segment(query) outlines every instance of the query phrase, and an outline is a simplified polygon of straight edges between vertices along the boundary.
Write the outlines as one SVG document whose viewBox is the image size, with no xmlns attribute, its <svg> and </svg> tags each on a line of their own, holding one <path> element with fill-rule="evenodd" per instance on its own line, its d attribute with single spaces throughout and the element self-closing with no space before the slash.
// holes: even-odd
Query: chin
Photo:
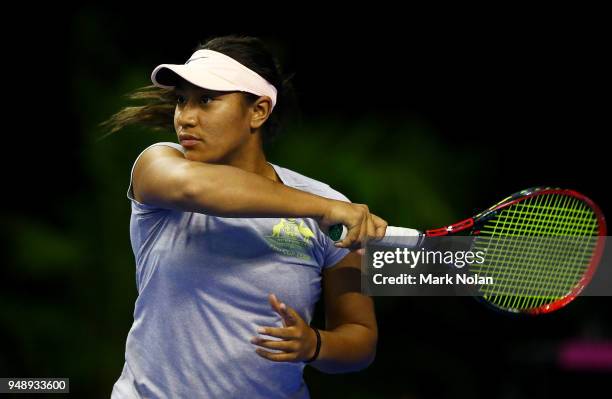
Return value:
<svg viewBox="0 0 612 399">
<path fill-rule="evenodd" d="M 199 163 L 201 157 L 200 157 L 196 154 L 194 154 L 194 151 L 187 150 L 184 154 L 185 159 L 196 162 L 197 160 Z"/>
<path fill-rule="evenodd" d="M 199 151 L 195 149 L 187 148 L 187 150 L 184 154 L 185 159 L 196 162 L 213 163 L 217 164 L 222 163 L 220 157 L 208 154 L 204 151 Z"/>
</svg>

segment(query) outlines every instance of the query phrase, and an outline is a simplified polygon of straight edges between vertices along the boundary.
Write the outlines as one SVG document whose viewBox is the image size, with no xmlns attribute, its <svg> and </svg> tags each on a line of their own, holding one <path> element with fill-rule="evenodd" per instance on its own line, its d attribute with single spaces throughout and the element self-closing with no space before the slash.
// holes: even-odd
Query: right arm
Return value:
<svg viewBox="0 0 612 399">
<path fill-rule="evenodd" d="M 164 208 L 224 217 L 302 217 L 313 218 L 326 227 L 336 223 L 343 223 L 350 229 L 346 239 L 342 241 L 342 247 L 359 247 L 366 237 L 384 236 L 386 222 L 369 212 L 367 206 L 329 199 L 292 188 L 272 181 L 262 176 L 232 166 L 202 163 L 187 160 L 179 150 L 165 146 L 153 146 L 142 154 L 135 166 L 133 176 L 133 188 L 135 199 L 143 203 Z"/>
</svg>

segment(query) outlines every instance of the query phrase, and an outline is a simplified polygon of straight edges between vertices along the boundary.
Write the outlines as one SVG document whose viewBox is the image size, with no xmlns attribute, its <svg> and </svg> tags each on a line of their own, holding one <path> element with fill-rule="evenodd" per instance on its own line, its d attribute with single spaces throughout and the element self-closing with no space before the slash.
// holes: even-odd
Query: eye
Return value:
<svg viewBox="0 0 612 399">
<path fill-rule="evenodd" d="M 181 105 L 185 103 L 185 97 L 181 95 L 176 95 L 176 103 Z"/>
<path fill-rule="evenodd" d="M 207 104 L 213 100 L 212 97 L 208 96 L 202 96 L 200 100 L 203 104 Z"/>
</svg>

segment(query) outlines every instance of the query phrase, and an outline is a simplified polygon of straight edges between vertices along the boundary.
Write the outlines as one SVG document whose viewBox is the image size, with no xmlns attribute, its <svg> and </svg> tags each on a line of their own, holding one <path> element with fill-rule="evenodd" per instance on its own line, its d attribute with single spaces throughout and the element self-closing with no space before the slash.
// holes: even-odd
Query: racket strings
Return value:
<svg viewBox="0 0 612 399">
<path fill-rule="evenodd" d="M 541 274 L 542 269 L 534 268 L 533 262 L 529 262 L 519 266 L 528 267 L 530 270 L 524 270 L 524 276 L 533 280 L 522 283 L 525 285 L 523 291 L 518 293 L 523 297 L 528 296 L 535 298 L 544 296 L 545 297 L 551 296 L 550 293 L 545 291 L 546 288 L 553 290 L 553 294 L 558 294 L 555 292 L 559 287 L 559 276 L 547 280 L 548 285 L 544 286 L 540 284 L 541 288 L 540 292 L 529 292 L 533 290 L 533 282 L 538 283 L 538 279 L 533 279 L 534 274 Z M 558 257 L 554 255 L 561 255 L 559 249 L 559 245 L 553 245 L 556 243 L 547 243 L 547 248 L 550 248 L 552 253 L 548 253 L 548 262 L 554 264 Z M 532 244 L 530 249 L 537 248 L 543 244 L 536 239 L 535 241 L 529 241 Z M 543 254 L 536 254 L 529 258 L 532 259 L 536 259 Z M 516 303 L 512 304 L 506 303 L 502 303 L 502 305 L 516 305 Z M 565 234 L 566 233 L 557 231 L 557 233 Z M 534 252 L 533 251 L 526 251 L 527 253 Z M 566 287 L 561 287 L 562 289 L 566 289 Z M 577 252 L 571 251 L 572 254 Z M 550 283 L 558 283 L 554 285 Z M 522 306 L 526 304 L 518 304 Z M 541 207 L 544 209 L 548 207 Z M 557 267 L 557 272 L 559 271 Z"/>
<path fill-rule="evenodd" d="M 485 264 L 472 264 L 471 271 L 480 275 L 493 277 L 494 284 L 480 287 L 485 299 L 501 308 L 517 311 L 536 308 L 555 301 L 571 293 L 581 279 L 589 265 L 597 239 L 599 226 L 597 218 L 592 209 L 579 199 L 566 195 L 543 194 L 525 199 L 502 210 L 485 224 L 475 242 L 475 249 L 486 251 Z"/>
<path fill-rule="evenodd" d="M 513 307 L 517 306 L 517 300 L 520 300 L 527 296 L 536 294 L 528 291 L 529 283 L 534 280 L 528 273 L 533 270 L 531 263 L 533 257 L 521 257 L 518 259 L 510 250 L 509 246 L 502 242 L 501 251 L 499 251 L 502 255 L 497 259 L 503 263 L 509 263 L 509 267 L 503 270 L 510 277 L 505 279 L 499 279 L 497 286 L 493 287 L 492 293 L 500 294 L 514 294 L 514 296 L 507 296 L 495 297 L 495 302 L 502 307 Z M 522 211 L 513 209 L 506 213 L 505 218 L 501 217 L 496 227 L 500 230 L 501 235 L 518 236 L 532 236 L 535 232 L 534 226 L 542 228 L 535 223 L 517 225 L 517 219 L 521 217 Z M 529 254 L 529 248 L 526 241 L 517 240 L 514 246 L 516 251 L 522 254 Z M 537 202 L 533 204 L 537 212 L 533 214 L 535 219 L 539 221 L 543 211 L 549 208 L 547 203 L 542 204 Z M 505 223 L 509 220 L 512 223 Z M 496 243 L 498 248 L 500 243 Z"/>
<path fill-rule="evenodd" d="M 518 282 L 523 284 L 522 289 L 519 293 L 524 302 L 526 296 L 529 296 L 532 300 L 536 298 L 542 298 L 555 297 L 560 294 L 556 292 L 559 288 L 559 280 L 567 277 L 567 273 L 560 273 L 562 276 L 555 276 L 556 278 L 547 280 L 548 286 L 540 286 L 540 292 L 533 292 L 534 287 L 532 283 L 537 282 L 537 279 L 529 281 Z M 524 262 L 521 264 L 514 263 L 519 269 L 527 267 L 529 270 L 522 270 L 522 274 L 524 278 L 533 278 L 535 273 L 542 270 L 533 269 L 533 263 L 529 262 Z M 534 304 L 533 301 L 530 303 L 515 303 L 518 298 L 504 298 L 505 302 L 500 302 L 500 305 L 505 306 L 517 306 L 525 307 Z M 544 244 L 536 241 L 530 246 L 537 248 Z M 554 264 L 556 260 L 555 257 L 548 254 L 549 262 Z M 552 252 L 552 255 L 558 254 L 562 258 L 564 254 L 560 253 L 562 251 Z M 514 287 L 510 287 L 506 281 L 506 285 L 504 288 L 516 288 L 516 282 Z M 558 249 L 546 242 L 547 247 Z M 514 303 L 508 303 L 509 299 L 514 299 Z M 535 257 L 543 255 L 541 254 L 533 254 Z M 513 254 L 507 254 L 510 258 Z M 560 287 L 564 290 L 568 287 Z M 516 289 L 511 292 L 515 293 Z M 560 272 L 557 267 L 557 272 Z M 571 274 L 569 278 L 573 277 Z M 571 251 L 573 253 L 577 252 Z"/>
<path fill-rule="evenodd" d="M 576 254 L 575 248 L 567 248 L 551 247 L 552 244 L 560 242 L 562 240 L 550 239 L 543 237 L 536 237 L 537 238 L 532 238 L 530 242 L 533 244 L 527 254 L 539 257 L 543 257 L 545 255 L 550 255 L 550 248 L 554 249 L 553 255 L 557 255 L 562 259 Z M 489 253 L 493 253 L 497 256 L 507 255 L 509 257 L 515 259 L 520 258 L 524 253 L 524 248 L 511 248 L 503 247 L 502 249 L 489 247 Z M 530 233 L 525 233 L 513 234 L 515 236 L 528 236 Z M 513 269 L 507 269 L 506 271 L 510 271 Z M 560 234 L 564 236 L 566 234 Z"/>
</svg>

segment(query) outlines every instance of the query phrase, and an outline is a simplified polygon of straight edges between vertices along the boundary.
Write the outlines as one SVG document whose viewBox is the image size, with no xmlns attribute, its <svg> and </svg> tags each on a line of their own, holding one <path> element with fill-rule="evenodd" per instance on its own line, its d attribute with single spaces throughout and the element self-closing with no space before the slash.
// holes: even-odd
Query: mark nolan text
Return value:
<svg viewBox="0 0 612 399">
<path fill-rule="evenodd" d="M 419 274 L 418 276 L 406 274 L 405 273 L 398 276 L 384 276 L 381 274 L 375 274 L 373 277 L 374 284 L 379 285 L 393 285 L 397 284 L 402 285 L 483 285 L 490 285 L 494 284 L 492 276 L 484 277 L 477 274 L 460 274 L 452 275 L 446 274 L 443 276 L 437 276 L 430 274 Z"/>
</svg>

